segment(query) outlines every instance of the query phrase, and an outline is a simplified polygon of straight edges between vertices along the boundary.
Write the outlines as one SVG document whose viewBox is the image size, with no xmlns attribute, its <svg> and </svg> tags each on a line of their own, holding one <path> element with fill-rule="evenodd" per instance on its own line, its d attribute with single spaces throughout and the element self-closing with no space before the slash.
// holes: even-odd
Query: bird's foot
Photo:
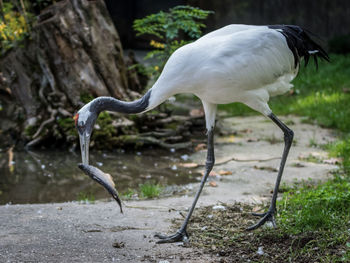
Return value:
<svg viewBox="0 0 350 263">
<path fill-rule="evenodd" d="M 255 224 L 247 228 L 246 230 L 251 231 L 249 230 L 254 230 L 260 227 L 266 223 L 268 221 L 270 221 L 271 222 L 273 227 L 276 228 L 276 223 L 274 215 L 275 211 L 275 209 L 271 209 L 271 207 L 267 212 L 263 213 L 252 213 L 252 215 L 256 216 L 261 217 L 261 218 L 258 223 Z"/>
<path fill-rule="evenodd" d="M 158 234 L 158 233 L 153 236 L 159 239 L 156 243 L 158 244 L 165 243 L 185 242 L 184 243 L 188 242 L 188 235 L 186 231 L 187 230 L 180 230 L 175 233 L 175 234 L 167 236 L 165 235 Z"/>
</svg>

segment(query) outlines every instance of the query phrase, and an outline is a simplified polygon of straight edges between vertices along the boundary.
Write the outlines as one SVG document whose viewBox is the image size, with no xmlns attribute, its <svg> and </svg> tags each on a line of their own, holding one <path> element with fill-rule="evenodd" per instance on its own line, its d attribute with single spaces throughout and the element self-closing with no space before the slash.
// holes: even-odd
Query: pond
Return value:
<svg viewBox="0 0 350 263">
<path fill-rule="evenodd" d="M 74 153 L 65 151 L 49 150 L 39 151 L 13 152 L 12 161 L 9 161 L 9 152 L 4 152 L 0 153 L 0 204 L 48 203 L 53 202 L 61 202 L 78 200 L 87 196 L 91 196 L 96 199 L 110 198 L 108 193 L 98 184 L 92 180 L 80 170 L 76 165 L 81 162 L 80 153 Z M 196 180 L 189 170 L 182 169 L 175 164 L 185 161 L 182 159 L 187 159 L 187 155 L 183 153 L 167 150 L 155 149 L 136 152 L 126 152 L 122 151 L 113 153 L 93 152 L 90 153 L 90 164 L 95 166 L 107 173 L 111 174 L 116 184 L 116 189 L 122 194 L 126 192 L 129 188 L 136 189 L 139 185 L 149 181 L 163 185 L 178 185 L 187 184 Z"/>
</svg>

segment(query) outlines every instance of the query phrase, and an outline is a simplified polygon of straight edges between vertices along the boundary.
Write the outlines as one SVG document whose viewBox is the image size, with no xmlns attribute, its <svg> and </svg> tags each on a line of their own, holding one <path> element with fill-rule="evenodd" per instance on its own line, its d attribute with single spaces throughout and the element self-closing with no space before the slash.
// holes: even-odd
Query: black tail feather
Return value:
<svg viewBox="0 0 350 263">
<path fill-rule="evenodd" d="M 314 56 L 314 62 L 317 69 L 318 67 L 318 58 L 323 59 L 329 62 L 330 60 L 328 55 L 326 51 L 317 43 L 309 35 L 316 36 L 309 31 L 305 30 L 298 26 L 290 25 L 272 25 L 268 27 L 277 30 L 284 35 L 287 41 L 288 46 L 292 52 L 294 57 L 295 65 L 296 68 L 300 63 L 300 58 L 304 56 L 305 64 L 305 68 L 308 64 L 310 56 Z"/>
</svg>

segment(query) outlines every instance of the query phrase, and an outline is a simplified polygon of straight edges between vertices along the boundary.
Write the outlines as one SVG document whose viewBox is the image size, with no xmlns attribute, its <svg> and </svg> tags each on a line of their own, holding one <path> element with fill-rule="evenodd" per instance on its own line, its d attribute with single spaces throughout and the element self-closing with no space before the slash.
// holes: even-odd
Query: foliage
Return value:
<svg viewBox="0 0 350 263">
<path fill-rule="evenodd" d="M 112 141 L 117 139 L 117 132 L 116 128 L 112 125 L 113 121 L 113 119 L 108 112 L 105 111 L 100 113 L 98 118 L 96 122 L 97 128 L 96 126 L 92 135 L 92 141 L 98 141 L 100 145 L 98 146 L 108 150 L 112 150 L 113 149 L 113 145 Z"/>
<path fill-rule="evenodd" d="M 13 5 L 10 1 L 9 3 L 4 3 L 2 11 L 3 15 L 0 19 L 0 50 L 2 54 L 11 48 L 15 46 L 21 41 L 29 35 L 29 26 L 26 20 L 26 15 L 28 18 L 29 14 L 21 13 L 15 10 Z"/>
<path fill-rule="evenodd" d="M 349 225 L 349 202 L 341 200 L 348 195 L 349 187 L 343 187 L 341 179 L 334 179 L 335 187 L 331 182 L 325 187 L 310 185 L 308 181 L 301 190 L 297 187 L 293 188 L 290 193 L 285 195 L 288 201 L 283 200 L 278 203 L 278 210 L 283 213 L 283 209 L 288 210 L 282 215 L 278 215 L 277 219 L 278 229 L 265 226 L 249 233 L 244 228 L 256 222 L 257 218 L 251 215 L 254 206 L 243 204 L 223 204 L 226 210 L 213 210 L 212 206 L 196 209 L 191 219 L 191 223 L 188 227 L 188 232 L 191 236 L 191 246 L 198 247 L 219 258 L 221 262 L 267 262 L 271 263 L 290 262 L 349 262 L 350 258 Z M 324 202 L 325 206 L 317 210 L 318 206 L 313 207 L 314 201 L 307 198 L 318 198 L 320 202 Z M 298 215 L 301 205 L 310 206 L 302 217 Z M 178 229 L 183 219 L 175 219 L 174 229 Z M 331 198 L 334 191 L 336 193 L 334 199 Z M 300 219 L 299 226 L 294 222 Z M 326 218 L 322 218 L 320 215 L 326 214 Z M 308 228 L 302 229 L 305 225 Z M 287 205 L 292 205 L 291 209 Z"/>
<path fill-rule="evenodd" d="M 135 189 L 129 188 L 123 193 L 123 198 L 130 199 L 139 196 L 142 198 L 155 198 L 160 196 L 162 189 L 162 188 L 159 184 L 155 184 L 152 182 L 147 182 L 144 184 L 140 184 L 138 188 L 139 189 Z"/>
<path fill-rule="evenodd" d="M 136 193 L 137 195 L 137 191 L 133 189 L 129 188 L 122 194 L 123 196 L 123 198 L 127 199 L 131 199 Z"/>
<path fill-rule="evenodd" d="M 331 63 L 321 62 L 318 72 L 314 67 L 301 68 L 298 77 L 292 82 L 295 86 L 291 93 L 271 99 L 270 105 L 275 114 L 294 114 L 308 117 L 308 121 L 327 127 L 334 128 L 342 133 L 338 141 L 325 146 L 332 156 L 343 158 L 344 175 L 338 175 L 333 179 L 322 184 L 316 185 L 305 183 L 301 186 L 297 185 L 287 191 L 278 203 L 278 213 L 277 220 L 280 230 L 264 231 L 255 237 L 261 240 L 277 240 L 279 235 L 292 237 L 293 241 L 287 249 L 291 252 L 289 261 L 296 262 L 298 257 L 312 257 L 318 262 L 350 262 L 350 256 L 349 228 L 350 216 L 350 120 L 349 116 L 350 112 L 349 104 L 350 100 L 350 56 L 331 54 Z M 245 105 L 234 103 L 236 104 L 223 105 L 219 107 L 232 115 L 248 114 L 257 114 Z M 343 255 L 339 255 L 339 251 L 344 251 Z M 287 239 L 284 237 L 282 242 Z"/>
<path fill-rule="evenodd" d="M 21 46 L 22 41 L 30 36 L 30 32 L 32 25 L 36 20 L 36 15 L 40 14 L 41 10 L 54 3 L 55 3 L 55 0 L 37 0 L 33 1 L 25 0 L 22 1 L 18 0 L 4 0 L 2 8 L 0 11 L 0 55 L 4 54 L 8 50 L 12 48 L 12 47 Z"/>
<path fill-rule="evenodd" d="M 350 171 L 350 135 L 349 135 L 345 137 L 327 145 L 326 144 L 326 149 L 329 151 L 331 156 L 335 157 L 339 157 L 343 159 L 343 161 L 342 163 L 345 170 L 348 174 Z"/>
<path fill-rule="evenodd" d="M 150 73 L 158 76 L 163 68 L 167 60 L 174 51 L 180 47 L 193 41 L 201 36 L 202 30 L 206 26 L 200 21 L 207 18 L 208 15 L 213 12 L 189 6 L 181 6 L 183 5 L 169 9 L 169 12 L 160 11 L 159 13 L 149 15 L 144 18 L 135 20 L 133 26 L 134 30 L 137 32 L 137 36 L 144 35 L 149 35 L 155 38 L 150 41 L 150 46 L 156 49 L 147 54 L 146 59 L 155 58 L 157 62 L 156 66 L 148 68 L 149 72 Z M 181 35 L 185 35 L 188 39 L 180 39 Z"/>
<path fill-rule="evenodd" d="M 309 231 L 331 231 L 336 226 L 346 228 L 347 225 L 350 219 L 350 182 L 339 176 L 323 184 L 317 185 L 304 184 L 303 187 L 296 187 L 284 194 L 283 198 L 279 203 L 279 220 L 284 230 L 292 234 L 298 234 Z"/>
<path fill-rule="evenodd" d="M 32 6 L 32 9 L 36 11 L 36 13 L 38 13 L 39 14 L 41 10 L 42 10 L 52 4 L 55 3 L 55 0 L 36 0 L 34 1 L 30 1 Z"/>
<path fill-rule="evenodd" d="M 65 134 L 72 136 L 76 136 L 77 135 L 75 126 L 75 122 L 74 122 L 73 118 L 67 117 L 65 118 L 58 118 L 57 121 L 58 124 Z"/>
<path fill-rule="evenodd" d="M 271 104 L 273 111 L 279 114 L 294 114 L 306 116 L 317 124 L 323 126 L 337 129 L 343 132 L 350 132 L 350 118 L 348 118 L 350 111 L 348 104 L 350 100 L 350 56 L 340 55 L 331 55 L 331 63 L 321 62 L 318 72 L 312 67 L 301 69 L 299 76 L 293 82 L 295 86 L 295 95 L 291 96 L 280 96 L 272 99 Z"/>
<path fill-rule="evenodd" d="M 155 184 L 148 182 L 144 183 L 146 184 L 140 184 L 139 186 L 140 192 L 142 197 L 147 198 L 154 198 L 159 196 L 161 191 L 161 187 L 159 184 Z"/>
<path fill-rule="evenodd" d="M 84 93 L 80 94 L 80 100 L 85 104 L 89 103 L 90 101 L 94 99 L 94 98 L 91 94 L 87 93 Z"/>
<path fill-rule="evenodd" d="M 95 198 L 94 194 L 85 192 L 79 192 L 77 196 L 77 201 L 81 202 L 82 203 L 93 203 L 95 202 Z"/>
</svg>

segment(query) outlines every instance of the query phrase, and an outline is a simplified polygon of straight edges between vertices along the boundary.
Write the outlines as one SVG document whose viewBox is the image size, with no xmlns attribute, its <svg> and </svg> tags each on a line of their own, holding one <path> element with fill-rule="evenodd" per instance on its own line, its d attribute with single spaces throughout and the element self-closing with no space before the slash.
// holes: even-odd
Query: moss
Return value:
<svg viewBox="0 0 350 263">
<path fill-rule="evenodd" d="M 87 93 L 81 93 L 80 96 L 80 100 L 84 103 L 86 104 L 87 103 L 94 99 L 94 98 L 91 94 Z"/>
<path fill-rule="evenodd" d="M 96 125 L 100 127 L 97 130 L 95 127 L 92 137 L 92 141 L 96 142 L 95 143 L 95 148 L 100 149 L 102 148 L 110 150 L 118 143 L 117 135 L 117 131 L 116 129 L 112 124 L 113 120 L 111 116 L 108 112 L 102 112 L 96 122 Z"/>
<path fill-rule="evenodd" d="M 169 129 L 176 130 L 179 124 L 175 122 L 171 123 L 169 123 L 164 125 L 164 128 Z"/>
<path fill-rule="evenodd" d="M 25 128 L 24 132 L 26 136 L 32 137 L 35 133 L 36 132 L 38 127 L 36 126 L 29 125 Z"/>
<path fill-rule="evenodd" d="M 61 127 L 65 134 L 70 135 L 76 135 L 76 131 L 74 121 L 73 119 L 68 117 L 69 118 L 59 118 L 57 121 L 58 125 Z"/>
</svg>

